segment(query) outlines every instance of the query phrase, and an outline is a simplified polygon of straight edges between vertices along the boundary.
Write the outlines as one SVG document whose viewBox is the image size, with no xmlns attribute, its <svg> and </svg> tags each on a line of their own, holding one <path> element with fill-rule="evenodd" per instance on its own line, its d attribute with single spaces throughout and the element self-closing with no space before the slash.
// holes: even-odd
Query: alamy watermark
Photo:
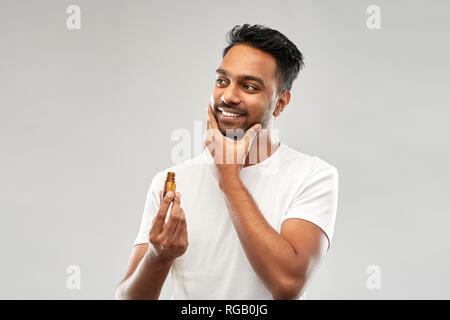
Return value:
<svg viewBox="0 0 450 320">
<path fill-rule="evenodd" d="M 367 274 L 369 274 L 369 276 L 366 281 L 366 285 L 369 290 L 380 290 L 381 288 L 381 268 L 377 265 L 369 265 L 366 270 Z"/>
<path fill-rule="evenodd" d="M 369 15 L 366 21 L 366 25 L 369 30 L 377 30 L 381 29 L 381 10 L 379 6 L 375 5 L 371 5 L 367 7 L 366 12 Z"/>
<path fill-rule="evenodd" d="M 66 12 L 66 13 L 71 15 L 67 17 L 66 24 L 67 29 L 72 30 L 80 30 L 81 28 L 81 10 L 79 6 L 77 5 L 71 5 L 67 7 Z"/>
<path fill-rule="evenodd" d="M 243 154 L 234 154 L 228 150 L 225 143 L 222 150 L 216 149 L 210 145 L 210 149 L 205 150 L 205 139 L 208 133 L 205 129 L 203 133 L 202 122 L 197 120 L 194 123 L 193 137 L 191 131 L 185 128 L 178 128 L 174 130 L 171 135 L 171 141 L 176 143 L 171 150 L 171 160 L 173 164 L 178 164 L 193 158 L 193 156 L 204 151 L 208 152 L 216 164 L 243 164 L 246 158 Z M 256 152 L 250 152 L 247 154 L 248 158 L 248 163 L 251 165 L 258 164 L 258 159 L 265 159 L 269 157 L 267 146 L 269 133 L 267 129 L 262 128 L 253 139 L 251 145 L 255 146 L 258 142 L 259 146 Z M 261 167 L 261 174 L 266 175 L 271 175 L 277 173 L 279 161 L 278 157 L 274 157 L 270 163 L 266 165 L 266 160 Z M 244 136 L 244 130 L 240 129 L 227 129 L 225 137 L 233 141 L 234 137 L 241 138 Z M 271 128 L 270 131 L 271 143 L 279 141 L 279 129 Z M 221 134 L 218 129 L 210 129 L 217 130 L 214 134 L 219 138 Z M 214 156 L 210 153 L 213 152 Z"/>
<path fill-rule="evenodd" d="M 66 285 L 67 289 L 72 290 L 80 290 L 81 288 L 81 268 L 77 265 L 69 265 L 66 270 L 66 273 L 69 274 L 69 275 L 66 281 Z"/>
</svg>

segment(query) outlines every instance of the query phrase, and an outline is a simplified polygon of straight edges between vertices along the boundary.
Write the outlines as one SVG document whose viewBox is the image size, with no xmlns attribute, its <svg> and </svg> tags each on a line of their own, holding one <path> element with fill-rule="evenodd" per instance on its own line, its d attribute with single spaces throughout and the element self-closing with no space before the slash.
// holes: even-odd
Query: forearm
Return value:
<svg viewBox="0 0 450 320">
<path fill-rule="evenodd" d="M 116 299 L 130 299 L 141 300 L 145 299 L 156 300 L 159 298 L 161 290 L 172 264 L 172 262 L 161 261 L 156 255 L 151 245 L 141 260 L 138 266 L 132 275 L 120 283 L 116 291 L 115 296 Z"/>
<path fill-rule="evenodd" d="M 221 182 L 220 187 L 226 196 L 226 201 L 232 220 L 245 253 L 252 267 L 275 298 L 285 298 L 287 292 L 290 292 L 295 279 L 302 278 L 297 274 L 298 264 L 297 254 L 294 249 L 266 220 L 262 214 L 251 196 L 239 177 L 225 180 Z"/>
</svg>

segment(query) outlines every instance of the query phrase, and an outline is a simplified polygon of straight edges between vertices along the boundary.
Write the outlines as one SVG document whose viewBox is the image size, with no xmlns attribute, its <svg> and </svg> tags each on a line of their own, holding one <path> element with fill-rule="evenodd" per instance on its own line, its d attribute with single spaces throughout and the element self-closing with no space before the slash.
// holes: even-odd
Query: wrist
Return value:
<svg viewBox="0 0 450 320">
<path fill-rule="evenodd" d="M 241 180 L 239 174 L 235 174 L 237 175 L 223 175 L 219 180 L 219 186 L 222 191 L 224 191 L 231 186 L 233 186 L 241 182 Z"/>
<path fill-rule="evenodd" d="M 165 268 L 170 267 L 173 263 L 173 259 L 165 258 L 163 254 L 162 253 L 162 249 L 158 249 L 154 244 L 150 243 L 146 254 L 149 261 L 153 264 L 160 267 L 161 268 Z"/>
</svg>

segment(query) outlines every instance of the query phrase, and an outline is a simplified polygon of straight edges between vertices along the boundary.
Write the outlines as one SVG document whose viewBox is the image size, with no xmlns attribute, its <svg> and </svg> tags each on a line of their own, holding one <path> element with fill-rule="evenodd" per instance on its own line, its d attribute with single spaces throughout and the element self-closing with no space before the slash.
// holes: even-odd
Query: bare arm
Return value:
<svg viewBox="0 0 450 320">
<path fill-rule="evenodd" d="M 159 298 L 161 290 L 172 264 L 171 262 L 166 262 L 160 261 L 152 248 L 147 244 L 140 244 L 133 247 L 129 261 L 126 274 L 124 278 L 120 283 L 115 293 L 115 299 L 147 299 L 156 300 Z"/>
<path fill-rule="evenodd" d="M 219 175 L 219 186 L 226 196 L 226 203 L 236 231 L 244 251 L 251 265 L 261 280 L 271 293 L 274 299 L 297 299 L 302 293 L 315 272 L 321 259 L 326 253 L 328 242 L 326 235 L 318 226 L 305 220 L 293 218 L 283 222 L 279 234 L 266 220 L 240 178 L 240 172 L 249 148 L 261 125 L 254 125 L 247 130 L 244 137 L 236 141 L 222 135 L 210 105 L 207 108 L 208 118 L 207 127 L 208 131 L 205 141 L 205 145 L 209 150 L 214 159 Z M 235 158 L 230 165 L 227 160 Z M 226 151 L 216 153 L 215 150 Z"/>
<path fill-rule="evenodd" d="M 129 261 L 126 274 L 124 278 L 119 284 L 114 295 L 116 299 L 158 299 L 163 285 L 174 260 L 185 252 L 188 244 L 187 239 L 187 232 L 185 215 L 183 210 L 180 206 L 180 193 L 177 193 L 175 197 L 168 222 L 164 224 L 167 211 L 172 200 L 169 192 L 162 202 L 161 206 L 151 228 L 149 236 L 150 244 L 144 244 L 136 245 L 133 249 Z"/>
<path fill-rule="evenodd" d="M 222 182 L 221 187 L 226 196 L 226 202 L 239 239 L 252 267 L 266 286 L 272 293 L 274 299 L 296 299 L 301 295 L 307 284 L 316 270 L 321 258 L 325 255 L 328 243 L 325 233 L 317 226 L 305 220 L 297 219 L 288 219 L 282 224 L 281 235 L 267 222 L 239 177 L 230 177 Z"/>
</svg>

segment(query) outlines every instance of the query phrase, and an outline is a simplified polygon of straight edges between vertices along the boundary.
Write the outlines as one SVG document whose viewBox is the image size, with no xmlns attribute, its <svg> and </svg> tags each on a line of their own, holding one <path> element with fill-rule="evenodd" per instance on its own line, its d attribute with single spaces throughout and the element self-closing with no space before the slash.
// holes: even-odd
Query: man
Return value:
<svg viewBox="0 0 450 320">
<path fill-rule="evenodd" d="M 160 172 L 153 178 L 147 197 L 139 232 L 133 246 L 126 274 L 116 290 L 115 297 L 119 299 L 158 299 L 163 285 L 170 269 L 173 281 L 172 299 L 302 299 L 308 285 L 329 248 L 334 229 L 337 205 L 338 173 L 333 166 L 318 158 L 296 151 L 279 141 L 273 123 L 289 103 L 291 86 L 303 64 L 303 58 L 296 46 L 278 31 L 258 25 L 246 25 L 234 27 L 229 33 L 229 46 L 224 50 L 222 63 L 216 71 L 216 80 L 207 114 L 207 132 L 203 152 L 197 157 Z M 162 200 L 160 195 L 168 170 L 176 173 L 177 193 L 169 192 Z"/>
</svg>

